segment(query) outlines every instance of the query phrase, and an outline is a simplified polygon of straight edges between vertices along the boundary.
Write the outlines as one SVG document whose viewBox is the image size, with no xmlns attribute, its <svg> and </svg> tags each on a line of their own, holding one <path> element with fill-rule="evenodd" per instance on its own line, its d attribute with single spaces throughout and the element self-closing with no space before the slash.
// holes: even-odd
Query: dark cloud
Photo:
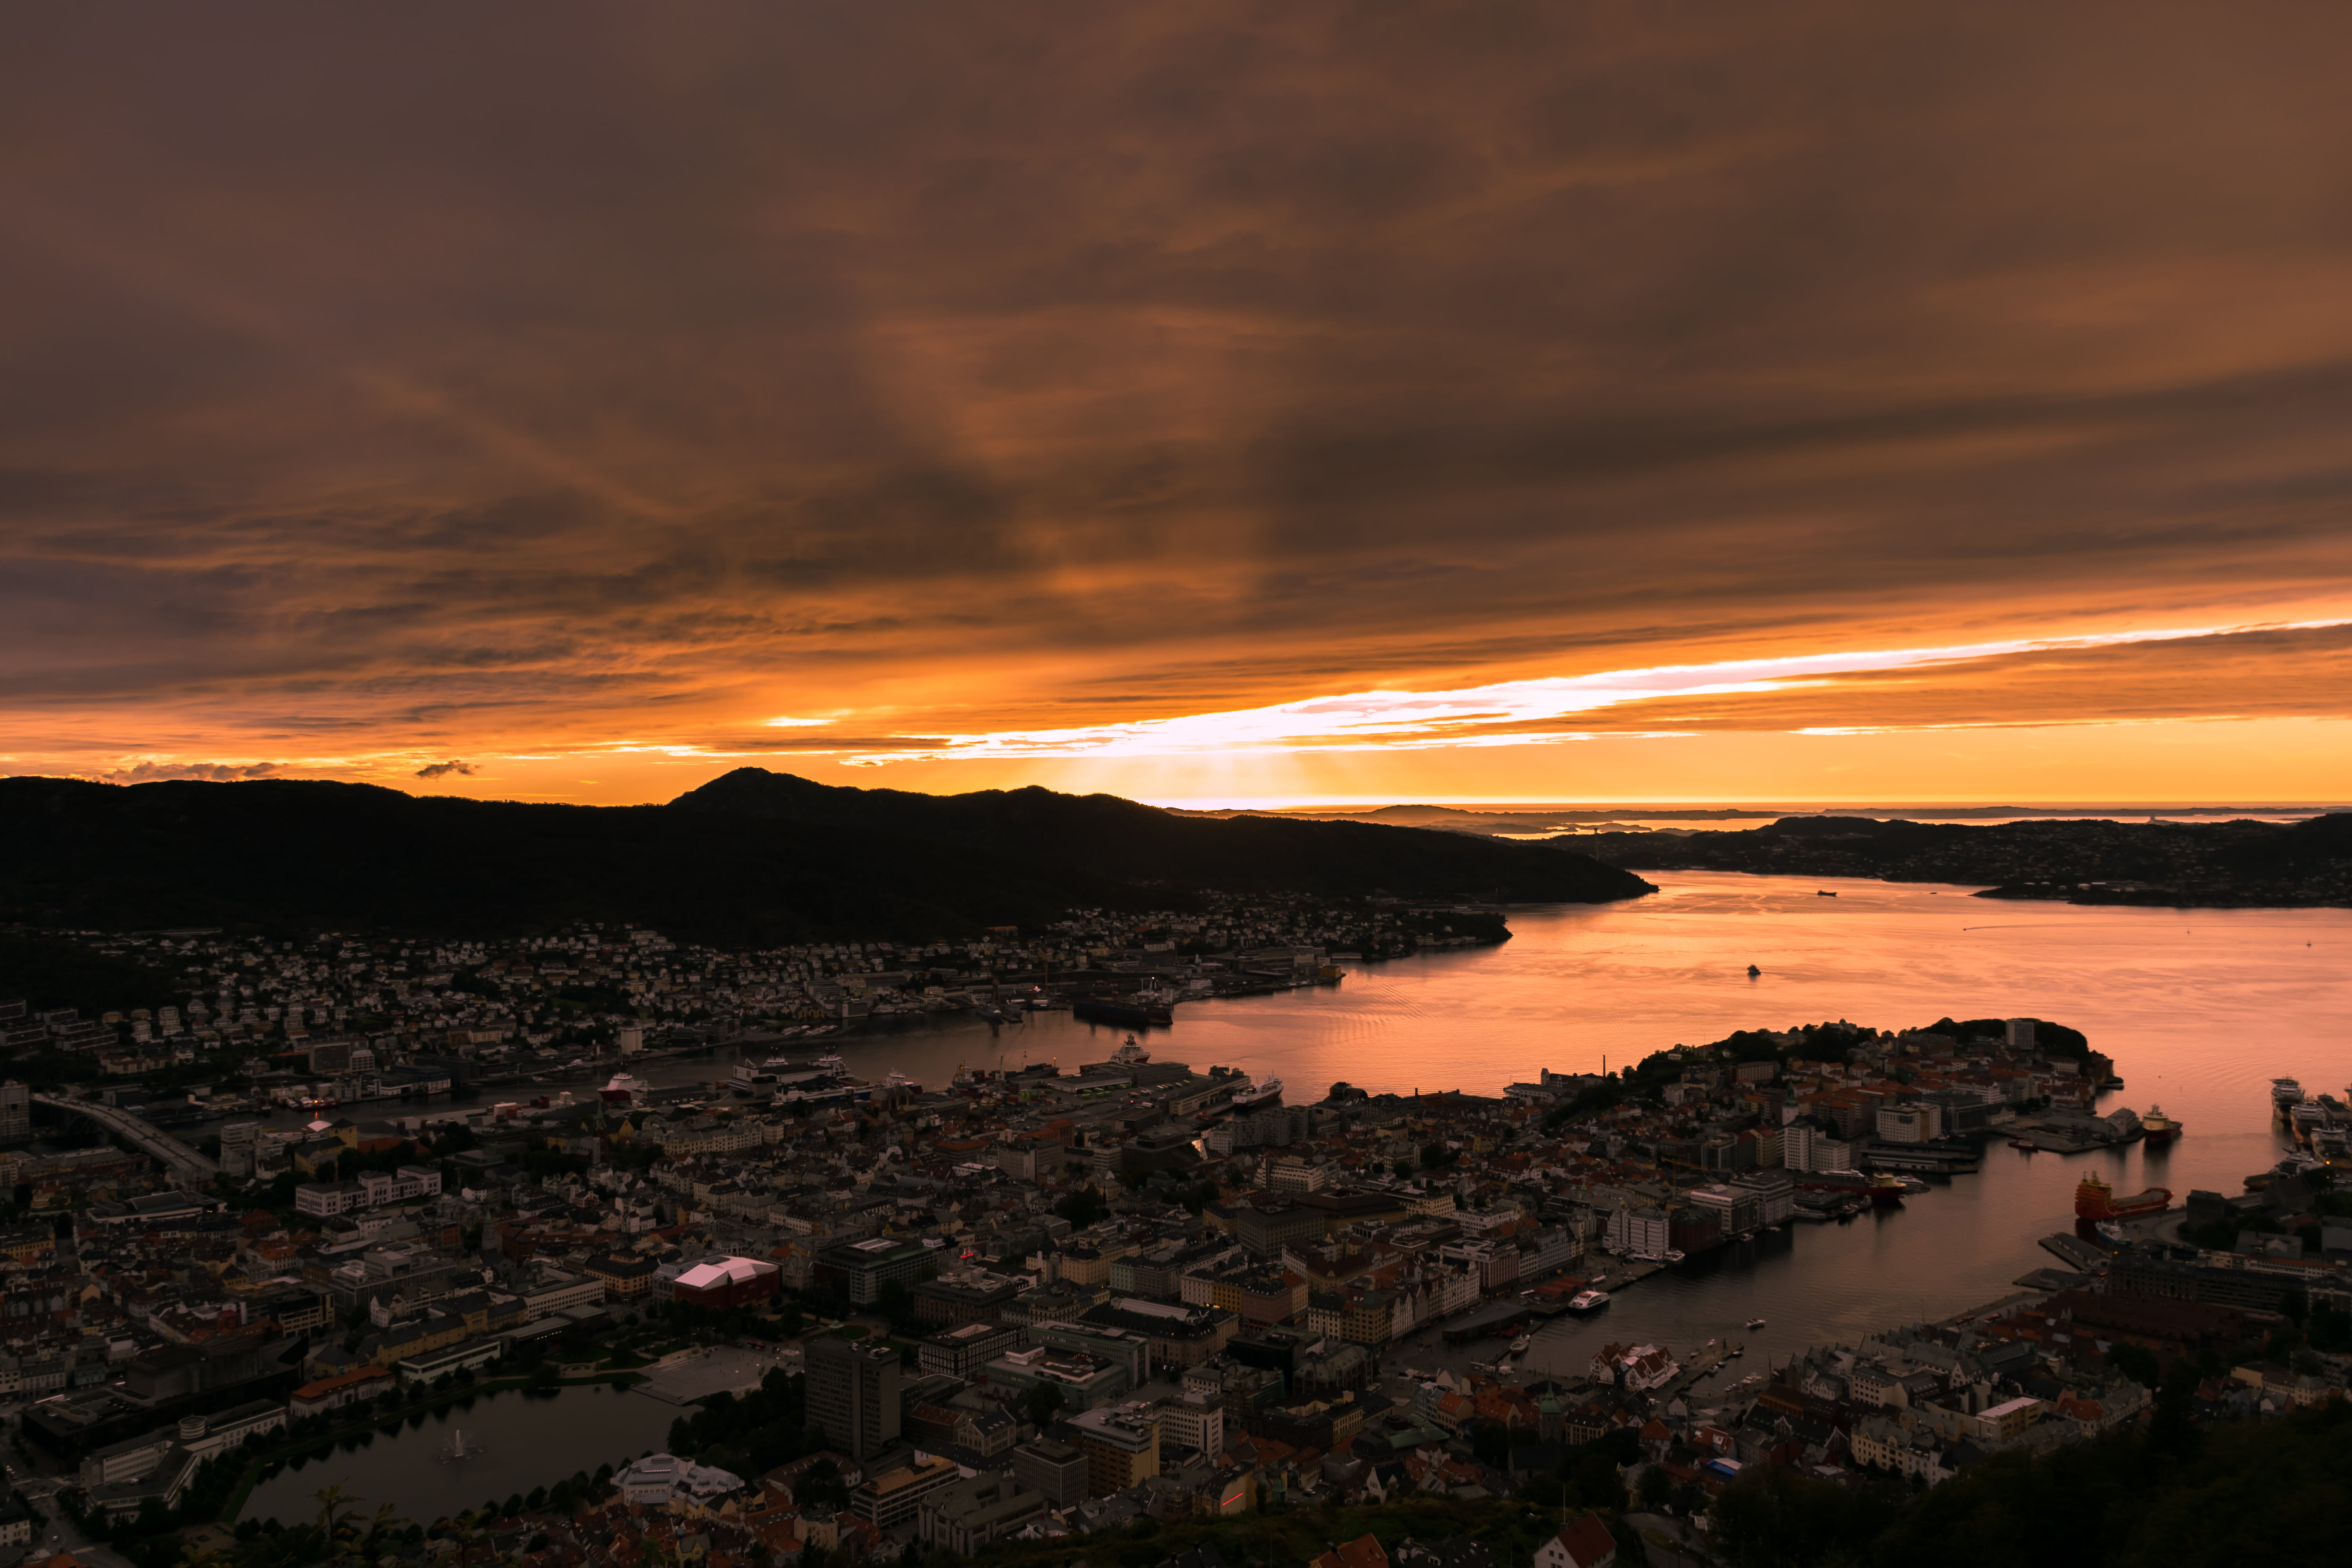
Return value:
<svg viewBox="0 0 2352 1568">
<path fill-rule="evenodd" d="M 237 763 L 145 762 L 121 768 L 108 770 L 97 775 L 101 782 L 127 784 L 172 780 L 194 780 L 207 782 L 231 782 L 268 777 L 285 765 L 275 763 Z"/>
<path fill-rule="evenodd" d="M 415 771 L 413 776 L 421 779 L 437 779 L 450 774 L 473 775 L 478 770 L 472 764 L 464 761 L 452 760 L 428 764 Z"/>
<path fill-rule="evenodd" d="M 785 708 L 854 711 L 858 734 L 1096 721 L 1266 702 L 1326 690 L 1848 646 L 1916 646 L 2085 625 L 2229 625 L 2342 595 L 2352 569 L 2343 430 L 2352 416 L 2351 100 L 2340 90 L 2352 12 L 2322 4 L 1908 6 L 1789 0 L 1739 8 L 1618 4 L 906 6 L 583 5 L 21 8 L 0 21 L 0 696 L 13 730 L 110 746 L 165 718 L 181 734 L 445 750 L 738 731 Z M 2023 672 L 1911 707 L 1984 720 L 2094 708 Z"/>
</svg>

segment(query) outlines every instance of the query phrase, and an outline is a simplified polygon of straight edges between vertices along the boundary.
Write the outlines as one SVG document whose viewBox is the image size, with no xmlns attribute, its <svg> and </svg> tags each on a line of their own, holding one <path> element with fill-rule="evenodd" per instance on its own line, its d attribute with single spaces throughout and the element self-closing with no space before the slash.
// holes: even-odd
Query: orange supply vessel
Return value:
<svg viewBox="0 0 2352 1568">
<path fill-rule="evenodd" d="M 2106 1182 L 2095 1173 L 2086 1175 L 2075 1190 L 2075 1213 L 2079 1218 L 2096 1221 L 2128 1219 L 2163 1212 L 2169 1207 L 2170 1189 L 2157 1187 L 2128 1196 L 2119 1196 Z"/>
</svg>

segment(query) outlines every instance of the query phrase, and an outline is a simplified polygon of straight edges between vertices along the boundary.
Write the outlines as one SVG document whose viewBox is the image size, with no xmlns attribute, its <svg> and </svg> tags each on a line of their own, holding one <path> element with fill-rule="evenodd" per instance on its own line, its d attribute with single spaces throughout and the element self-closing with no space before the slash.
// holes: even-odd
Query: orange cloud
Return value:
<svg viewBox="0 0 2352 1568">
<path fill-rule="evenodd" d="M 684 19 L 612 7 L 141 10 L 138 50 L 109 16 L 68 11 L 0 18 L 0 766 L 47 772 L 258 766 L 475 791 L 575 788 L 583 755 L 599 790 L 647 792 L 719 756 L 894 759 L 893 783 L 1276 752 L 1256 774 L 1381 764 L 1397 790 L 1443 779 L 1451 749 L 1509 768 L 1536 735 L 1843 731 L 1837 755 L 1915 756 L 1866 732 L 2334 718 L 2346 703 L 2335 622 L 2352 611 L 2343 429 L 2352 416 L 2352 305 L 2336 172 L 2352 161 L 2341 6 L 1895 9 L 1848 0 L 1700 13 L 1604 5 L 853 7 L 718 3 Z M 2149 628 L 2303 627 L 2141 642 Z M 1733 754 L 1659 739 L 1656 755 Z"/>
</svg>

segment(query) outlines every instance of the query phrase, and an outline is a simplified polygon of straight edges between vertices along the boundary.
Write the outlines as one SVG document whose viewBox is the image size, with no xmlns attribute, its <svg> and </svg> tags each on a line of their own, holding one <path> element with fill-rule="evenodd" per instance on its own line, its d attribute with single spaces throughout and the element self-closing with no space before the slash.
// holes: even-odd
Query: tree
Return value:
<svg viewBox="0 0 2352 1568">
<path fill-rule="evenodd" d="M 2203 1433 L 2194 1422 L 2194 1405 L 2200 1378 L 2196 1368 L 2185 1361 L 2177 1363 L 2158 1391 L 2147 1431 L 2148 1447 L 2155 1454 L 2184 1462 L 2195 1458 L 2202 1448 Z"/>
<path fill-rule="evenodd" d="M 1032 1385 L 1024 1395 L 1024 1408 L 1033 1423 L 1041 1428 L 1047 1426 L 1066 1402 L 1059 1385 L 1042 1381 Z"/>
<path fill-rule="evenodd" d="M 1570 1500 L 1592 1508 L 1622 1511 L 1625 1501 L 1624 1490 L 1617 1466 L 1604 1454 L 1590 1448 L 1572 1463 L 1566 1481 Z"/>
<path fill-rule="evenodd" d="M 1653 1464 L 1644 1468 L 1638 1482 L 1638 1495 L 1643 1507 L 1654 1511 L 1664 1508 L 1674 1491 L 1674 1479 L 1662 1465 Z"/>
<path fill-rule="evenodd" d="M 1055 1212 L 1072 1225 L 1074 1228 L 1084 1229 L 1107 1216 L 1109 1211 L 1108 1205 L 1100 1193 L 1090 1186 L 1076 1188 L 1055 1205 Z"/>
<path fill-rule="evenodd" d="M 1510 1437 L 1507 1427 L 1496 1422 L 1482 1421 L 1477 1423 L 1472 1434 L 1473 1455 L 1483 1464 L 1492 1467 L 1500 1467 L 1507 1462 L 1510 1447 Z"/>
<path fill-rule="evenodd" d="M 2112 1342 L 2106 1358 L 2116 1370 L 2147 1389 L 2154 1390 L 2160 1385 L 2162 1378 L 2158 1362 L 2153 1352 L 2139 1345 L 2121 1341 Z"/>
</svg>

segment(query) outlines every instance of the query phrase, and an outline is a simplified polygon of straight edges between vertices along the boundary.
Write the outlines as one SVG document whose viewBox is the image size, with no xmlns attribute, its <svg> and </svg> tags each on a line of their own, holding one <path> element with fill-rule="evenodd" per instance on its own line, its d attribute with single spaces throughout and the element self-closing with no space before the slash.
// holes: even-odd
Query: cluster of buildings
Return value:
<svg viewBox="0 0 2352 1568">
<path fill-rule="evenodd" d="M 1001 928 L 976 939 L 927 942 L 819 942 L 740 952 L 677 942 L 650 928 L 583 924 L 561 935 L 485 942 L 321 935 L 297 942 L 193 931 L 80 937 L 95 952 L 143 963 L 166 978 L 170 994 L 87 1019 L 75 1007 L 32 1011 L 22 999 L 0 1000 L 0 1053 L 60 1052 L 87 1057 L 104 1078 L 131 1079 L 172 1068 L 212 1068 L 211 1079 L 249 1084 L 260 1098 L 337 1103 L 422 1096 L 543 1069 L 583 1050 L 636 1048 L 677 1027 L 722 1033 L 757 1026 L 825 1029 L 865 1017 L 1058 1003 L 1071 993 L 1166 984 L 1195 994 L 1312 979 L 1337 959 L 1396 956 L 1425 947 L 1492 940 L 1486 930 L 1454 931 L 1444 910 L 1271 896 L 1213 899 L 1206 911 L 1141 913 L 1080 911 L 1040 932 Z"/>
<path fill-rule="evenodd" d="M 734 1082 L 355 1121 L 323 1110 L 303 1127 L 226 1126 L 221 1164 L 231 1182 L 293 1177 L 290 1202 L 274 1210 L 171 1190 L 145 1154 L 10 1155 L 37 1204 L 73 1217 L 0 1235 L 0 1385 L 28 1440 L 76 1466 L 93 1502 L 116 1513 L 177 1500 L 207 1456 L 386 1393 L 476 1372 L 659 1303 L 761 1313 L 788 1299 L 896 1331 L 914 1352 L 824 1332 L 802 1347 L 806 1407 L 847 1488 L 846 1503 L 803 1503 L 794 1466 L 754 1480 L 666 1455 L 629 1467 L 612 1495 L 559 1528 L 590 1563 L 633 1563 L 657 1538 L 683 1557 L 749 1548 L 882 1556 L 908 1537 L 947 1551 L 1314 1499 L 1505 1495 L 1579 1447 L 1625 1431 L 1677 1487 L 1719 1488 L 1759 1461 L 1938 1479 L 2003 1448 L 2052 1443 L 2137 1417 L 2148 1398 L 2100 1348 L 2118 1336 L 2238 1332 L 2277 1302 L 2226 1300 L 2229 1280 L 2272 1266 L 2152 1255 L 2117 1261 L 2104 1294 L 2071 1291 L 1991 1321 L 1906 1331 L 1808 1356 L 1734 1401 L 1694 1405 L 1697 1368 L 1660 1344 L 1612 1344 L 1573 1374 L 1411 1370 L 1416 1344 L 1508 1341 L 1603 1280 L 1853 1202 L 1881 1173 L 1966 1157 L 1975 1137 L 2030 1107 L 2090 1106 L 2105 1064 L 2042 1050 L 2023 1020 L 1989 1039 L 1834 1026 L 1664 1052 L 1619 1079 L 1547 1073 L 1498 1095 L 1315 1093 L 1309 1104 L 1251 1097 L 1241 1075 L 1127 1054 L 1065 1074 L 1049 1066 L 764 1098 Z M 1088 913 L 1039 936 L 918 947 L 841 942 L 723 956 L 624 929 L 519 944 L 255 946 L 194 934 L 142 940 L 201 980 L 184 1009 L 102 1022 L 124 1048 L 300 1051 L 310 1073 L 462 1073 L 551 1039 L 549 991 L 624 995 L 627 1014 L 830 1016 L 836 1002 L 917 1005 L 1055 964 L 1193 977 L 1220 953 L 1296 966 L 1453 935 L 1381 911 L 1265 901 L 1157 923 Z M 2310 1402 L 2307 1370 L 2259 1368 L 2211 1390 L 2216 1408 Z"/>
</svg>

